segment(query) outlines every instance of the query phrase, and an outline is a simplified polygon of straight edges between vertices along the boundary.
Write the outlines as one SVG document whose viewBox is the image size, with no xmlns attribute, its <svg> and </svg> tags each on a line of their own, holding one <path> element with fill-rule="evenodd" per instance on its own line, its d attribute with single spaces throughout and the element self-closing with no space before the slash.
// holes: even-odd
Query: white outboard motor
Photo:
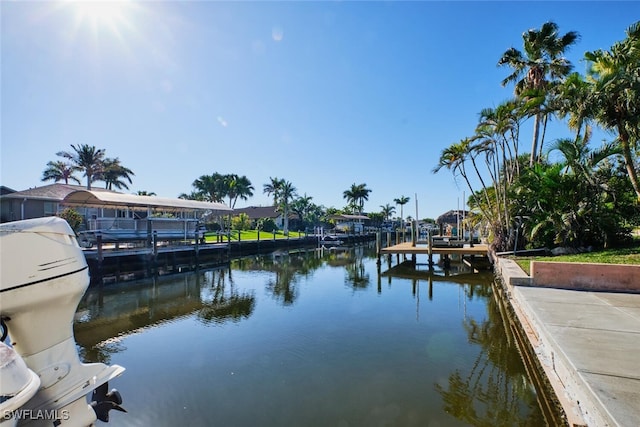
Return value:
<svg viewBox="0 0 640 427">
<path fill-rule="evenodd" d="M 33 371 L 29 370 L 23 360 L 13 349 L 0 341 L 0 427 L 12 427 L 17 425 L 17 417 L 12 416 L 17 413 L 24 404 L 36 394 L 40 385 L 40 381 L 38 376 Z"/>
<path fill-rule="evenodd" d="M 36 394 L 19 407 L 11 407 L 12 415 L 3 412 L 0 417 L 16 419 L 19 425 L 38 426 L 84 427 L 92 425 L 97 419 L 108 422 L 110 409 L 124 411 L 120 395 L 116 390 L 108 391 L 108 381 L 122 374 L 125 369 L 117 365 L 107 366 L 101 363 L 82 364 L 79 358 L 73 334 L 73 318 L 78 305 L 89 284 L 88 266 L 72 230 L 65 220 L 55 217 L 47 217 L 0 224 L 0 323 L 3 342 L 8 334 L 11 347 L 36 375 L 40 385 Z M 7 365 L 7 372 L 13 369 L 16 376 L 28 378 L 27 374 L 17 372 L 21 368 L 18 363 L 13 367 Z M 18 393 L 1 398 L 8 402 L 17 402 Z M 2 389 L 5 388 L 5 372 L 2 371 Z M 85 397 L 92 392 L 91 404 Z M 26 391 L 29 385 L 21 387 Z"/>
</svg>

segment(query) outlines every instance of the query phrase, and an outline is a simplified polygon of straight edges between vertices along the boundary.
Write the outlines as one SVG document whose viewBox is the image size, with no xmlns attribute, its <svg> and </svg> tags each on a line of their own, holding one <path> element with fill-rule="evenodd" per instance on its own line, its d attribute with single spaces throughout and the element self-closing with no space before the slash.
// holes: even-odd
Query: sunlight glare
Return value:
<svg viewBox="0 0 640 427">
<path fill-rule="evenodd" d="M 124 25 L 128 25 L 128 12 L 131 7 L 132 2 L 128 0 L 104 0 L 100 1 L 92 0 L 76 0 L 68 2 L 75 10 L 75 18 L 77 26 L 81 26 L 86 23 L 90 26 L 94 34 L 100 32 L 103 28 L 107 28 L 116 35 L 120 36 L 120 27 Z"/>
</svg>

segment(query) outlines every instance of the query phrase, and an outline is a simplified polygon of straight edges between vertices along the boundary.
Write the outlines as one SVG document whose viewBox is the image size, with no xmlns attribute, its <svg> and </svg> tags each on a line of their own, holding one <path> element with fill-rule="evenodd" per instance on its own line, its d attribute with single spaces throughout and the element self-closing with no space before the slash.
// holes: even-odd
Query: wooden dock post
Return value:
<svg viewBox="0 0 640 427">
<path fill-rule="evenodd" d="M 414 247 L 416 246 L 417 236 L 417 220 L 413 220 L 411 226 L 411 238 L 412 246 Z"/>
<path fill-rule="evenodd" d="M 428 230 L 427 238 L 428 246 L 428 261 L 429 269 L 432 270 L 433 268 L 433 244 L 432 231 Z"/>
<path fill-rule="evenodd" d="M 153 230 L 152 241 L 153 250 L 152 255 L 152 263 L 154 268 L 155 268 L 157 264 L 158 248 L 158 240 L 157 231 Z"/>
<path fill-rule="evenodd" d="M 380 253 L 381 245 L 381 233 L 382 232 L 378 231 L 376 233 L 376 250 L 377 262 L 378 268 L 380 267 L 381 263 L 381 251 Z"/>
</svg>

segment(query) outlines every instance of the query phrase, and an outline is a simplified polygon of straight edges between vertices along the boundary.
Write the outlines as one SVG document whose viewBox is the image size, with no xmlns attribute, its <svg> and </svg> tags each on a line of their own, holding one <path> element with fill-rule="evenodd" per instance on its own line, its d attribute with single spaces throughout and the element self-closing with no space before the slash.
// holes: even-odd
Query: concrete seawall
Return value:
<svg viewBox="0 0 640 427">
<path fill-rule="evenodd" d="M 502 279 L 506 297 L 528 339 L 539 362 L 565 413 L 568 426 L 637 426 L 640 419 L 640 366 L 637 359 L 640 352 L 640 293 L 629 293 L 596 291 L 585 287 L 585 280 L 571 284 L 561 283 L 562 275 L 551 276 L 556 287 L 551 284 L 536 288 L 535 283 L 513 260 L 497 258 L 495 264 L 496 272 Z M 602 267 L 595 266 L 593 271 L 601 271 Z M 588 270 L 582 267 L 580 275 Z"/>
<path fill-rule="evenodd" d="M 640 292 L 640 265 L 604 264 L 592 263 L 549 262 L 531 261 L 531 285 L 538 287 L 549 287 L 587 290 L 621 292 Z"/>
</svg>

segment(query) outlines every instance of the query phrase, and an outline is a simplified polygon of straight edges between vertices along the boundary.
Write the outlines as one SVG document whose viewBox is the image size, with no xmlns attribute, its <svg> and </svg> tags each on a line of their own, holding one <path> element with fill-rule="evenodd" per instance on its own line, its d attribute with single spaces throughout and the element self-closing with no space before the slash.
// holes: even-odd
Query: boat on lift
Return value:
<svg viewBox="0 0 640 427">
<path fill-rule="evenodd" d="M 73 317 L 79 303 L 89 284 L 88 266 L 73 231 L 65 220 L 55 217 L 47 217 L 0 224 L 0 332 L 2 336 L 0 350 L 0 426 L 35 426 L 84 427 L 93 425 L 98 420 L 108 422 L 110 409 L 126 412 L 122 407 L 122 399 L 118 390 L 108 390 L 108 382 L 122 374 L 126 370 L 118 365 L 108 366 L 102 363 L 81 363 L 73 334 Z"/>
</svg>

